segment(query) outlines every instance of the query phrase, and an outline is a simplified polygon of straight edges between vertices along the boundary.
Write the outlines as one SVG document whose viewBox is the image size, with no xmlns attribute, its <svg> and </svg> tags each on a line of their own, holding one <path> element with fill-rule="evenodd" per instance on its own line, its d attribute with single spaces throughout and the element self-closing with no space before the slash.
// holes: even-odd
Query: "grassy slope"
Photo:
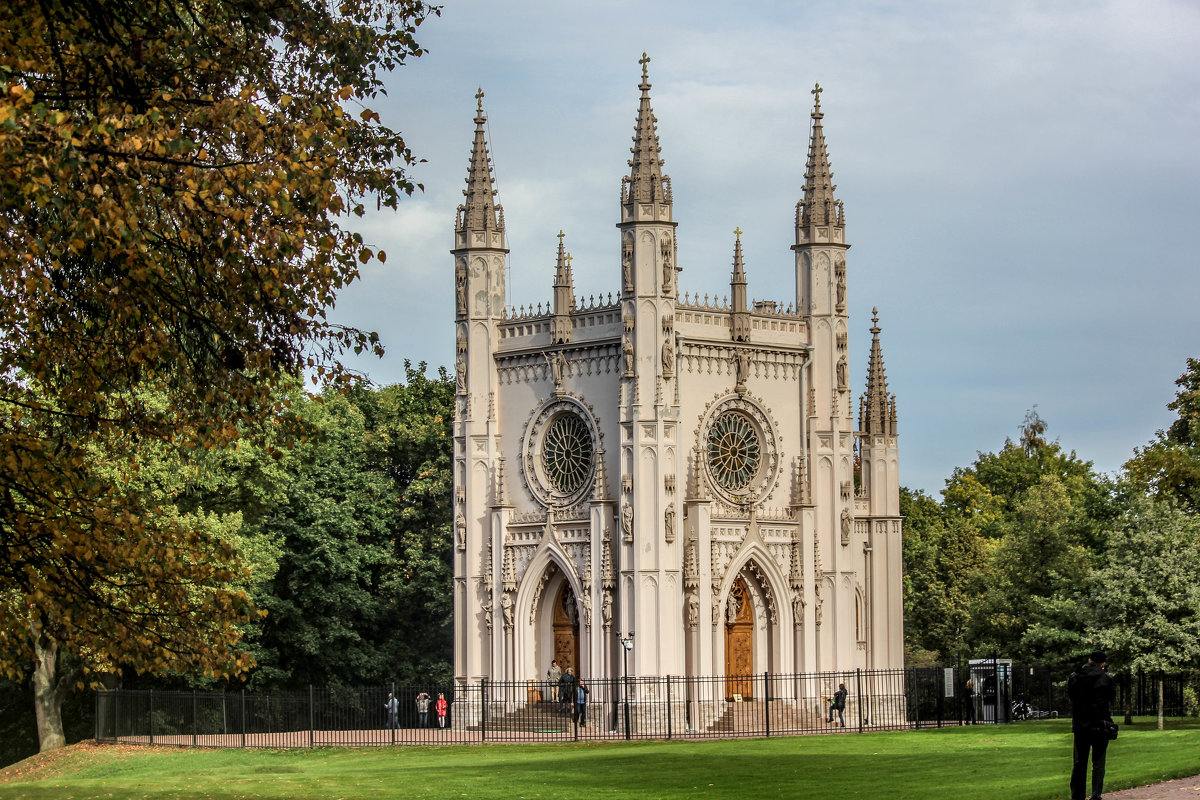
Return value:
<svg viewBox="0 0 1200 800">
<path fill-rule="evenodd" d="M 700 742 L 636 742 L 628 744 L 503 745 L 271 751 L 80 748 L 43 767 L 22 763 L 0 774 L 0 798 L 82 800 L 86 798 L 342 798 L 352 800 L 370 798 L 579 800 L 583 798 L 782 798 L 804 800 L 829 797 L 941 800 L 974 796 L 1012 800 L 1064 797 L 1070 766 L 1069 722 L 1054 722 L 908 732 Z M 1108 790 L 1200 773 L 1200 723 L 1184 725 L 1173 720 L 1169 730 L 1159 733 L 1148 718 L 1123 732 L 1109 753 Z M 12 773 L 23 770 L 23 776 L 14 782 Z"/>
</svg>

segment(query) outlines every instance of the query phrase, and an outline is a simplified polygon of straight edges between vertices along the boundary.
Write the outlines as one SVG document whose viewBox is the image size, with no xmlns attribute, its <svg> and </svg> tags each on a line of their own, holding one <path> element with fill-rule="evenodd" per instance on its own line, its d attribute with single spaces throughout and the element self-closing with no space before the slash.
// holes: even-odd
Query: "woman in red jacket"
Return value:
<svg viewBox="0 0 1200 800">
<path fill-rule="evenodd" d="M 440 730 L 445 728 L 448 705 L 443 693 L 439 693 L 438 698 L 435 704 L 435 708 L 438 718 L 438 724 Z"/>
</svg>

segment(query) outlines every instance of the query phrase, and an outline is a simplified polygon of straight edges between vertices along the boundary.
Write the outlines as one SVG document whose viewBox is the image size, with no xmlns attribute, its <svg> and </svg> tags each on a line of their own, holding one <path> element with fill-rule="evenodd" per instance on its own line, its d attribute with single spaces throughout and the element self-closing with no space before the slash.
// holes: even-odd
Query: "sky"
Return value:
<svg viewBox="0 0 1200 800">
<path fill-rule="evenodd" d="M 439 367 L 453 362 L 453 222 L 468 166 L 477 88 L 483 88 L 490 148 L 510 246 L 509 306 L 549 301 L 559 229 L 571 254 L 578 296 L 615 292 L 619 282 L 618 194 L 634 130 L 643 50 L 647 54 L 665 172 L 673 183 L 681 291 L 728 295 L 735 227 L 741 229 L 750 298 L 794 301 L 794 212 L 802 190 L 814 84 L 820 82 L 823 121 L 837 192 L 846 209 L 851 386 L 865 387 L 872 307 L 878 306 L 889 389 L 897 396 L 902 485 L 936 494 L 952 471 L 1014 438 L 1031 407 L 1048 423 L 1048 436 L 1110 474 L 1174 418 L 1167 408 L 1189 357 L 1200 357 L 1200 257 L 1200 3 L 1160 1 L 861 2 L 857 0 L 721 3 L 692 0 L 575 3 L 450 0 L 417 31 L 425 52 L 387 77 L 388 96 L 371 105 L 423 160 L 410 173 L 424 187 L 394 211 L 373 212 L 358 225 L 368 242 L 388 252 L 340 295 L 332 320 L 381 334 L 385 358 L 350 358 L 347 363 L 381 386 L 403 380 L 405 359 Z"/>
</svg>

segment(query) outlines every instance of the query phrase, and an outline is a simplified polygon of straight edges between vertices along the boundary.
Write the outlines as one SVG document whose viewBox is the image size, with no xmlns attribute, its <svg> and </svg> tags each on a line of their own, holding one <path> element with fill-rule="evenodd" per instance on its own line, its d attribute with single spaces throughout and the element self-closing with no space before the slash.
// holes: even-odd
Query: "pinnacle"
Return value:
<svg viewBox="0 0 1200 800">
<path fill-rule="evenodd" d="M 461 231 L 503 231 L 503 210 L 495 201 L 496 192 L 493 185 L 492 169 L 486 141 L 486 117 L 482 105 L 484 93 L 480 87 L 475 96 L 477 103 L 474 138 L 466 182 L 467 188 L 463 190 L 464 203 L 459 206 L 457 228 Z"/>
<path fill-rule="evenodd" d="M 812 126 L 803 193 L 803 198 L 797 207 L 797 227 L 820 226 L 844 226 L 843 204 L 835 198 L 836 185 L 832 183 L 832 173 L 823 132 L 822 120 L 824 116 L 820 106 L 820 95 L 824 90 L 817 83 L 812 92 L 814 96 L 814 107 L 811 114 Z"/>
<path fill-rule="evenodd" d="M 874 307 L 873 312 L 872 341 L 868 367 L 867 387 L 860 406 L 860 427 L 867 435 L 896 435 L 895 397 L 889 393 L 879 337 L 881 330 L 878 325 L 878 308 Z"/>
<path fill-rule="evenodd" d="M 663 160 L 658 156 L 661 150 L 656 129 L 656 119 L 652 110 L 649 92 L 651 86 L 648 75 L 649 57 L 644 53 L 639 62 L 642 67 L 641 94 L 631 153 L 632 157 L 628 162 L 631 169 L 629 176 L 623 180 L 623 202 L 654 202 L 667 203 L 671 201 L 669 180 L 662 172 Z"/>
</svg>

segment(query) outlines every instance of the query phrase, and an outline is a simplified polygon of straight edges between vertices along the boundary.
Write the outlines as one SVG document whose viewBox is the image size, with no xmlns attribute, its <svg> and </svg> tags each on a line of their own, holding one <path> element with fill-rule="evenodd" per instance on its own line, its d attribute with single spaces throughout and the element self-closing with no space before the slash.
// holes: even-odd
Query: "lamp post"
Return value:
<svg viewBox="0 0 1200 800">
<path fill-rule="evenodd" d="M 630 631 L 627 635 L 617 634 L 623 648 L 624 680 L 624 708 L 625 738 L 630 740 L 630 717 L 629 700 L 628 667 L 628 654 L 632 650 L 633 644 L 634 632 Z"/>
</svg>

